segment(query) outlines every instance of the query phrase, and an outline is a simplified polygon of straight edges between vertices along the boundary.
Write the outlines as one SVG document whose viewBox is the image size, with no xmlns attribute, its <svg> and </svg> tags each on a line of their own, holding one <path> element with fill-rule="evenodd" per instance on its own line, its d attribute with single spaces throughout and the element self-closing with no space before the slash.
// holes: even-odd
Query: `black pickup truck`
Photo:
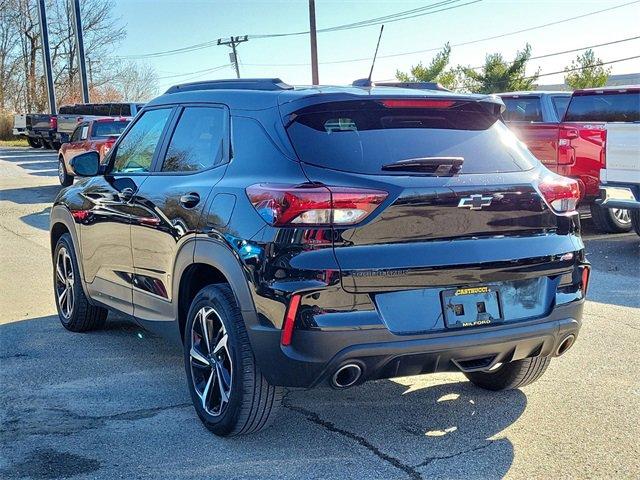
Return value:
<svg viewBox="0 0 640 480">
<path fill-rule="evenodd" d="M 27 140 L 30 146 L 34 148 L 39 148 L 41 147 L 58 150 L 61 144 L 56 138 L 57 124 L 57 116 L 48 114 L 26 114 L 26 130 Z"/>
</svg>

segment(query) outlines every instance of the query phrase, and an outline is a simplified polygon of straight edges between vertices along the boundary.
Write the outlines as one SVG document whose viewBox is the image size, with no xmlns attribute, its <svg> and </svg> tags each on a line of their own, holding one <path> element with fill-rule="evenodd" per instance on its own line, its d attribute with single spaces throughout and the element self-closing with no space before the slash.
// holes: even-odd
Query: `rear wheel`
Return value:
<svg viewBox="0 0 640 480">
<path fill-rule="evenodd" d="M 268 426 L 281 406 L 283 389 L 269 384 L 258 369 L 249 341 L 242 316 L 230 287 L 225 284 L 207 286 L 198 293 L 191 304 L 184 335 L 185 366 L 189 389 L 196 412 L 206 427 L 218 436 L 230 436 L 256 432 Z"/>
<path fill-rule="evenodd" d="M 640 209 L 633 209 L 635 210 L 631 210 L 631 214 L 632 224 L 636 234 L 640 236 Z"/>
<path fill-rule="evenodd" d="M 551 361 L 551 357 L 538 357 L 534 358 L 528 358 L 508 363 L 503 364 L 495 370 L 487 372 L 470 372 L 464 374 L 475 385 L 484 389 L 496 391 L 520 388 L 530 384 L 537 380 L 543 375 Z"/>
<path fill-rule="evenodd" d="M 56 245 L 54 252 L 54 270 L 53 274 L 56 305 L 60 321 L 65 328 L 74 332 L 83 332 L 101 328 L 105 323 L 108 311 L 101 307 L 91 305 L 84 293 L 81 283 L 77 260 L 71 237 L 67 232 L 61 236 Z"/>
<path fill-rule="evenodd" d="M 604 233 L 620 233 L 629 232 L 632 228 L 630 212 L 626 209 L 604 208 L 597 204 L 592 204 L 591 209 L 592 219 L 597 229 Z"/>
<path fill-rule="evenodd" d="M 40 148 L 42 147 L 42 143 L 39 139 L 31 137 L 27 137 L 27 141 L 30 147 L 35 148 Z"/>
<path fill-rule="evenodd" d="M 58 162 L 58 177 L 59 181 L 62 186 L 69 186 L 73 183 L 74 177 L 67 173 L 66 168 L 64 164 L 64 160 L 62 156 L 60 156 Z"/>
</svg>

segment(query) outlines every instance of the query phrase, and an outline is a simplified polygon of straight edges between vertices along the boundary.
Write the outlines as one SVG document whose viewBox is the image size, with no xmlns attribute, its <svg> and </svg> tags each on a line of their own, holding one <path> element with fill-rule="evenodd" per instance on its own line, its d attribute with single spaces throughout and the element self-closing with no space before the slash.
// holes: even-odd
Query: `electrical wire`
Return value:
<svg viewBox="0 0 640 480">
<path fill-rule="evenodd" d="M 459 47 L 496 39 L 551 26 L 583 18 L 621 8 L 634 4 L 640 3 L 640 0 L 635 0 L 626 3 L 576 16 L 527 28 L 464 42 L 456 43 L 451 44 L 451 47 Z M 393 54 L 381 55 L 377 58 L 392 58 L 409 55 L 438 51 L 442 50 L 442 46 L 427 49 L 410 51 Z M 307 66 L 311 63 L 296 63 L 278 64 L 256 63 L 247 63 L 248 66 L 290 67 Z M 371 57 L 364 57 L 362 58 L 356 58 L 322 62 L 318 62 L 323 65 L 370 61 Z"/>
<path fill-rule="evenodd" d="M 484 0 L 475 0 L 459 5 L 454 5 L 462 0 L 445 0 L 436 3 L 410 10 L 353 23 L 340 25 L 317 30 L 317 33 L 323 33 L 346 30 L 387 23 L 428 15 L 465 6 L 483 1 Z M 209 41 L 174 49 L 144 54 L 120 56 L 116 58 L 138 59 L 162 57 L 199 50 L 217 45 L 217 40 Z M 261 34 L 247 35 L 251 39 L 260 39 L 304 35 L 310 32 L 306 31 L 291 32 L 272 34 Z M 432 10 L 439 7 L 446 7 L 438 10 Z"/>
</svg>

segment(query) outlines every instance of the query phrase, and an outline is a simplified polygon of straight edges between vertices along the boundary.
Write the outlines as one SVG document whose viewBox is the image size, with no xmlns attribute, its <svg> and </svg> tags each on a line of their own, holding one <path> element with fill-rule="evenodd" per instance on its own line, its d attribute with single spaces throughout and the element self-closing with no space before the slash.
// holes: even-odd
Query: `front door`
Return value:
<svg viewBox="0 0 640 480">
<path fill-rule="evenodd" d="M 173 320 L 171 304 L 177 292 L 173 291 L 173 269 L 179 250 L 201 230 L 202 211 L 214 186 L 223 176 L 228 156 L 228 114 L 224 107 L 210 105 L 183 106 L 176 115 L 175 129 L 158 157 L 154 170 L 136 193 L 132 207 L 132 243 L 135 274 L 133 285 L 134 316 L 141 320 Z"/>
<path fill-rule="evenodd" d="M 132 209 L 131 202 L 141 185 L 145 182 L 158 149 L 163 131 L 167 125 L 172 112 L 171 107 L 146 111 L 117 143 L 108 159 L 107 174 L 89 179 L 83 192 L 88 207 L 81 226 L 82 259 L 85 279 L 91 297 L 107 305 L 128 314 L 133 314 L 132 300 L 133 260 L 131 245 L 131 227 Z"/>
</svg>

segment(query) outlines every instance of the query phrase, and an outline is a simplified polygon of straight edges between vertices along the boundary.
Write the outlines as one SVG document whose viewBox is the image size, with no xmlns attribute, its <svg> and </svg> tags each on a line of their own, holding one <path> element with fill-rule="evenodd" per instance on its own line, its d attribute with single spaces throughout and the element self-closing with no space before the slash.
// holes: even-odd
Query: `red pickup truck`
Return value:
<svg viewBox="0 0 640 480">
<path fill-rule="evenodd" d="M 639 87 L 613 87 L 605 88 L 577 90 L 572 95 L 567 92 L 546 92 L 538 91 L 505 93 L 499 94 L 507 107 L 504 116 L 505 122 L 528 147 L 535 156 L 550 169 L 562 175 L 576 179 L 580 185 L 581 205 L 589 206 L 594 224 L 600 230 L 606 232 L 627 232 L 632 228 L 629 210 L 617 208 L 604 208 L 595 202 L 599 197 L 600 170 L 606 167 L 605 141 L 607 123 L 633 121 L 630 112 L 637 110 Z"/>
</svg>

